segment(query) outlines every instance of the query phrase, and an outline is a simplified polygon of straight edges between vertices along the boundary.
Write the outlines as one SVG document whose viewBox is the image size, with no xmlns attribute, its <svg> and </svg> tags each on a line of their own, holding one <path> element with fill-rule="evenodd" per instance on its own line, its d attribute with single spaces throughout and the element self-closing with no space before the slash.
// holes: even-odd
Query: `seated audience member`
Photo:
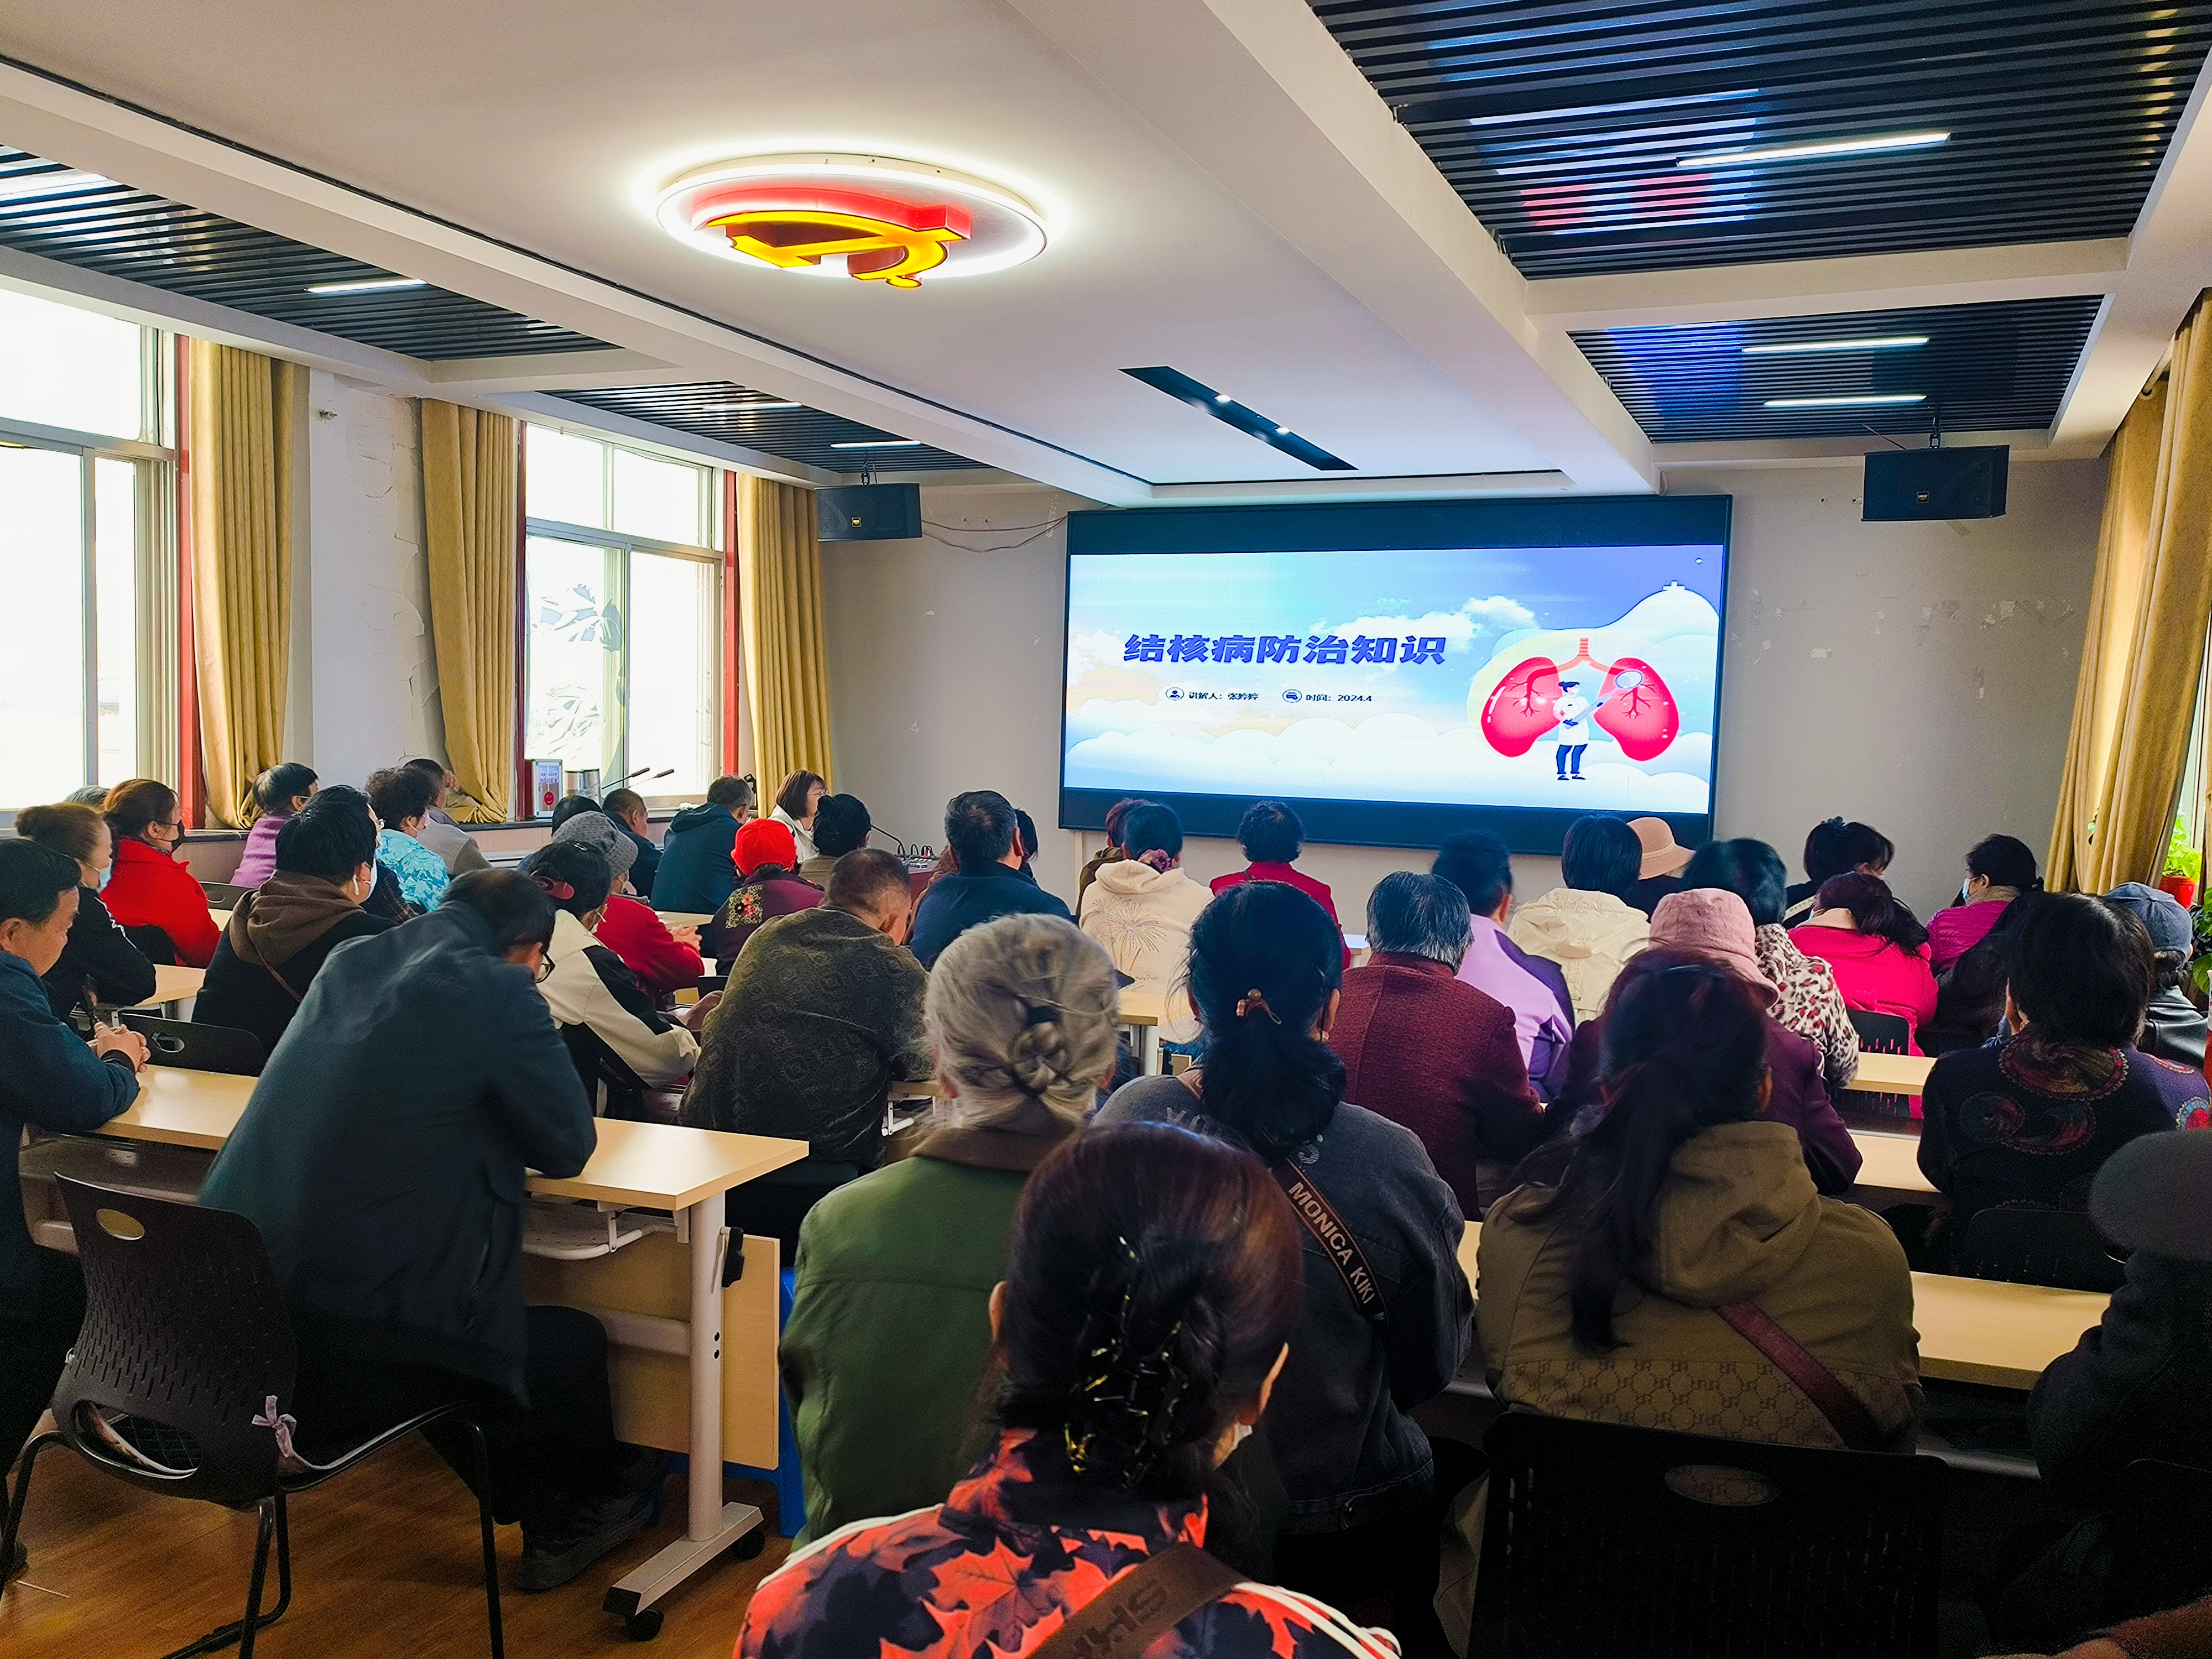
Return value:
<svg viewBox="0 0 2212 1659">
<path fill-rule="evenodd" d="M 258 775 L 253 787 L 254 815 L 243 854 L 228 884 L 244 888 L 258 888 L 275 869 L 275 840 L 285 823 L 307 804 L 318 788 L 317 775 L 313 769 L 299 763 L 283 763 Z"/>
<path fill-rule="evenodd" d="M 1103 829 L 1106 845 L 1083 865 L 1079 876 L 1079 904 L 1099 869 L 1109 864 L 1121 861 L 1127 855 L 1121 842 L 1122 829 L 1127 812 L 1139 805 L 1151 804 L 1140 798 L 1124 798 L 1107 811 Z"/>
<path fill-rule="evenodd" d="M 1592 814 L 1576 820 L 1566 833 L 1561 853 L 1562 886 L 1516 908 L 1509 926 L 1509 936 L 1522 951 L 1556 962 L 1564 972 L 1577 1022 L 1598 1013 L 1612 981 L 1629 957 L 1643 947 L 1649 930 L 1649 918 L 1625 901 L 1638 879 L 1644 851 L 1636 833 L 1621 819 Z"/>
<path fill-rule="evenodd" d="M 1525 1069 L 1540 1099 L 1552 1099 L 1565 1079 L 1568 1052 L 1574 1029 L 1571 1000 L 1559 964 L 1522 951 L 1504 932 L 1514 906 L 1510 857 L 1504 841 L 1490 832 L 1477 830 L 1450 836 L 1441 846 L 1431 873 L 1455 886 L 1468 900 L 1472 935 L 1456 977 L 1511 1010 Z"/>
<path fill-rule="evenodd" d="M 1790 941 L 1807 955 L 1828 963 L 1847 1008 L 1902 1018 L 1913 1032 L 1936 1015 L 1938 991 L 1930 965 L 1927 931 L 1878 877 L 1852 872 L 1833 878 L 1821 888 L 1811 919 L 1790 931 Z M 1916 1036 L 1908 1035 L 1906 1053 L 1920 1053 Z"/>
<path fill-rule="evenodd" d="M 365 787 L 368 800 L 382 826 L 379 833 L 377 861 L 392 874 L 406 904 L 418 913 L 436 909 L 452 878 L 444 860 L 419 838 L 438 790 L 424 773 L 401 766 L 372 774 Z"/>
<path fill-rule="evenodd" d="M 769 818 L 785 826 L 791 832 L 797 851 L 797 859 L 791 867 L 795 871 L 799 864 L 814 857 L 817 850 L 811 837 L 819 804 L 830 792 L 825 781 L 818 775 L 802 769 L 790 773 L 779 790 Z"/>
<path fill-rule="evenodd" d="M 112 836 L 115 860 L 100 897 L 113 920 L 150 960 L 204 968 L 211 958 L 219 937 L 203 886 L 178 856 L 183 834 L 179 798 L 168 787 L 153 780 L 135 778 L 110 790 L 102 808 Z"/>
<path fill-rule="evenodd" d="M 1600 1072 L 1607 1109 L 1588 1133 L 1541 1148 L 1528 1166 L 1535 1179 L 1493 1206 L 1480 1233 L 1476 1322 L 1490 1382 L 1500 1402 L 1553 1415 L 1780 1443 L 1911 1451 L 1920 1404 L 1911 1283 L 1903 1250 L 1881 1217 L 1817 1192 L 1794 1131 L 1766 1115 L 1771 1023 L 1742 970 L 1656 949 L 1630 963 L 1616 983 L 1606 1016 Z M 1790 1360 L 1759 1328 L 1772 1324 L 1841 1387 L 1850 1403 L 1832 1415 L 1790 1375 Z"/>
<path fill-rule="evenodd" d="M 823 796 L 817 805 L 812 835 L 815 854 L 803 860 L 797 872 L 807 881 L 825 890 L 836 862 L 847 854 L 864 847 L 874 826 L 866 805 L 851 795 L 831 794 Z"/>
<path fill-rule="evenodd" d="M 192 1009 L 194 1022 L 252 1031 L 266 1054 L 273 1054 L 328 956 L 345 940 L 380 934 L 395 925 L 390 919 L 369 915 L 361 907 L 374 888 L 377 831 L 365 797 L 346 786 L 333 786 L 288 820 L 277 840 L 276 867 L 258 889 L 240 897 Z"/>
<path fill-rule="evenodd" d="M 725 967 L 739 956 L 745 944 L 765 921 L 819 905 L 823 890 L 795 874 L 798 854 L 789 828 L 772 817 L 750 822 L 739 830 L 732 856 L 739 879 L 702 934 L 703 947 Z"/>
<path fill-rule="evenodd" d="M 649 902 L 661 853 L 659 846 L 648 836 L 649 819 L 645 799 L 636 790 L 619 787 L 606 793 L 601 809 L 633 848 L 635 855 L 628 878 L 632 894 Z"/>
<path fill-rule="evenodd" d="M 1778 853 L 1768 844 L 1748 837 L 1711 842 L 1698 849 L 1683 872 L 1686 889 L 1716 888 L 1735 893 L 1744 902 L 1754 925 L 1759 966 L 1779 995 L 1771 1014 L 1784 1026 L 1810 1041 L 1820 1054 L 1823 1077 L 1832 1095 L 1844 1089 L 1856 1076 L 1859 1042 L 1830 964 L 1801 951 L 1783 924 L 1786 872 Z"/>
<path fill-rule="evenodd" d="M 1671 827 L 1662 818 L 1648 817 L 1628 820 L 1628 827 L 1636 833 L 1642 851 L 1638 879 L 1625 896 L 1631 905 L 1649 917 L 1662 897 L 1683 887 L 1680 872 L 1693 856 L 1692 852 L 1675 842 Z"/>
<path fill-rule="evenodd" d="M 481 1413 L 490 1455 L 493 1513 L 524 1528 L 519 1586 L 533 1591 L 566 1582 L 642 1529 L 653 1507 L 650 1491 L 625 1489 L 623 1450 L 615 1438 L 604 1331 L 576 1310 L 524 1304 L 519 1258 L 527 1170 L 561 1179 L 580 1173 L 597 1144 L 591 1108 L 536 979 L 556 925 L 551 899 L 521 872 L 483 870 L 459 878 L 434 914 L 335 953 L 318 975 L 203 1188 L 203 1203 L 245 1214 L 259 1227 L 285 1293 L 297 1337 L 296 1437 L 308 1457 L 459 1397 Z M 459 1472 L 473 1474 L 466 1431 L 447 1424 L 428 1437 Z"/>
<path fill-rule="evenodd" d="M 1841 1194 L 1852 1187 L 1863 1158 L 1824 1087 L 1818 1052 L 1808 1040 L 1783 1027 L 1771 1014 L 1778 996 L 1758 962 L 1747 912 L 1736 895 L 1716 890 L 1689 890 L 1662 900 L 1652 927 L 1650 949 L 1727 968 L 1748 984 L 1767 1015 L 1765 1056 L 1771 1086 L 1764 1115 L 1790 1127 L 1798 1133 L 1814 1186 L 1823 1194 Z M 1577 1030 L 1571 1076 L 1559 1103 L 1582 1112 L 1602 1109 L 1602 1018 Z"/>
<path fill-rule="evenodd" d="M 1948 1214 L 1930 1243 L 1954 1261 L 1973 1216 L 1993 1205 L 2081 1210 L 2096 1172 L 2118 1147 L 2140 1135 L 2203 1122 L 2208 1085 L 2201 1074 L 2134 1048 L 2154 981 L 2151 940 L 2136 918 L 2099 900 L 2077 895 L 2045 895 L 2033 907 L 2011 951 L 2006 1017 L 2012 1034 L 1996 1045 L 1952 1052 L 1937 1060 L 1925 1083 L 1917 1165 L 1948 1203 Z"/>
<path fill-rule="evenodd" d="M 1188 997 L 1180 988 L 1188 953 L 1190 927 L 1212 899 L 1207 888 L 1191 879 L 1180 866 L 1184 835 L 1173 809 L 1149 803 L 1127 813 L 1122 828 L 1127 860 L 1103 866 L 1079 903 L 1081 929 L 1104 947 L 1116 970 L 1129 979 L 1131 990 L 1161 994 L 1165 1000 L 1158 1033 L 1163 1042 L 1188 1045 L 1199 1033 Z"/>
<path fill-rule="evenodd" d="M 571 819 L 580 814 L 599 812 L 602 810 L 598 801 L 584 793 L 571 793 L 562 797 L 556 804 L 550 817 L 550 825 L 556 832 Z"/>
<path fill-rule="evenodd" d="M 2138 883 L 2128 883 L 2105 895 L 2105 902 L 2127 911 L 2144 925 L 2154 948 L 2154 990 L 2136 1046 L 2144 1053 L 2203 1071 L 2206 1060 L 2208 1022 L 2206 1013 L 2191 1001 L 2185 989 L 2194 945 L 2191 915 L 2171 893 Z"/>
<path fill-rule="evenodd" d="M 2034 854 L 2026 844 L 2009 836 L 1991 835 L 1978 843 L 1966 855 L 1967 880 L 1951 907 L 1936 912 L 1929 923 L 1932 969 L 1941 975 L 1996 925 L 2009 903 L 2024 893 L 2042 890 Z"/>
<path fill-rule="evenodd" d="M 1812 915 L 1820 889 L 1827 880 L 1849 872 L 1882 878 L 1895 855 L 1893 843 L 1872 826 L 1838 817 L 1822 822 L 1809 831 L 1802 858 L 1808 879 L 1785 888 L 1783 925 L 1794 927 Z"/>
<path fill-rule="evenodd" d="M 79 787 L 64 797 L 64 802 L 70 804 L 89 805 L 98 809 L 102 806 L 109 792 L 109 787 L 94 784 Z"/>
<path fill-rule="evenodd" d="M 864 1518 L 908 1512 L 940 1498 L 983 1448 L 981 1384 L 991 1356 L 991 1288 L 1007 1276 L 1007 1241 L 1015 1206 L 1036 1164 L 1081 1126 L 1114 1069 L 1118 1017 L 1115 975 L 1097 946 L 1056 917 L 1010 915 L 963 934 L 927 977 L 927 1033 L 902 1030 L 863 1049 L 836 1026 L 833 1035 L 852 1050 L 850 1132 L 861 1131 L 860 1114 L 883 1115 L 882 1078 L 935 1063 L 943 1098 L 915 1153 L 838 1188 L 817 1202 L 799 1231 L 795 1302 L 779 1351 L 807 1490 L 806 1543 Z M 798 933 L 838 932 L 852 945 L 855 920 L 878 938 L 880 923 L 848 911 L 840 874 L 823 908 L 767 929 L 744 967 Z M 904 866 L 886 854 L 855 854 L 852 878 L 872 868 L 885 908 L 898 906 Z M 781 1013 L 807 1029 L 830 1005 L 818 994 L 806 1009 Z M 902 985 L 922 976 L 908 957 L 902 969 L 886 961 L 882 981 Z M 757 1012 L 733 1017 L 727 996 L 717 1019 L 763 1024 Z M 781 987 L 769 981 L 757 994 L 781 1000 Z M 758 1133 L 806 1133 L 805 1122 Z M 773 1109 L 773 1090 L 753 1091 Z M 799 1084 L 817 1086 L 811 1067 Z"/>
<path fill-rule="evenodd" d="M 1016 1211 L 1004 1279 L 989 1295 L 990 1331 L 1005 1374 L 995 1445 L 940 1505 L 849 1528 L 764 1578 L 749 1603 L 737 1659 L 931 1650 L 949 1655 L 1033 1654 L 1100 1593 L 1130 1592 L 1125 1572 L 1176 1545 L 1205 1546 L 1222 1522 L 1207 1503 L 1219 1464 L 1267 1408 L 1299 1316 L 1300 1227 L 1267 1172 L 1247 1155 L 1169 1126 L 1130 1126 L 1079 1134 L 1037 1166 Z M 1209 1656 L 1211 1659 L 1395 1659 L 1399 1645 L 1310 1599 L 1243 1581 L 1170 1626 L 1156 1595 L 1121 1613 L 1127 1641 L 1097 1651 Z"/>
<path fill-rule="evenodd" d="M 11 1464 L 46 1408 L 83 1316 L 86 1298 L 76 1257 L 34 1245 L 24 1218 L 16 1162 L 27 1125 L 55 1133 L 91 1133 L 134 1103 L 147 1054 L 144 1038 L 127 1030 L 100 1025 L 89 1045 L 56 1016 L 41 978 L 53 969 L 70 941 L 83 873 L 77 860 L 32 840 L 0 841 L 0 1465 Z M 14 1564 L 0 1562 L 0 1579 L 11 1576 Z"/>
<path fill-rule="evenodd" d="M 904 864 L 888 853 L 863 848 L 843 857 L 819 903 L 766 921 L 731 969 L 726 988 L 706 1024 L 702 1048 L 680 1120 L 691 1127 L 806 1139 L 814 1158 L 872 1170 L 879 1158 L 888 1090 L 894 1082 L 919 1083 L 931 1076 L 931 1055 L 921 1023 L 927 977 L 903 945 L 912 919 Z M 760 819 L 758 833 L 788 838 L 783 825 Z"/>
<path fill-rule="evenodd" d="M 64 1021 L 82 1007 L 88 1017 L 94 1007 L 129 1006 L 151 998 L 157 985 L 154 968 L 111 918 L 97 890 L 112 858 L 113 836 L 97 809 L 77 802 L 26 808 L 15 817 L 15 834 L 59 853 L 76 863 L 82 876 L 76 909 L 61 955 L 43 978 L 52 1013 Z"/>
<path fill-rule="evenodd" d="M 1037 884 L 1033 867 L 1034 860 L 1041 849 L 1041 842 L 1034 820 L 1025 810 L 1016 808 L 1015 814 L 1017 830 L 1016 844 L 1022 856 L 1018 873 L 1033 885 Z"/>
<path fill-rule="evenodd" d="M 1214 878 L 1210 886 L 1216 896 L 1248 881 L 1275 881 L 1293 886 L 1316 902 L 1335 921 L 1337 915 L 1328 885 L 1296 869 L 1293 865 L 1303 849 L 1303 823 L 1289 805 L 1263 799 L 1247 810 L 1239 822 L 1237 838 L 1248 860 L 1248 868 Z"/>
<path fill-rule="evenodd" d="M 473 838 L 445 808 L 458 787 L 458 781 L 452 769 L 435 759 L 422 757 L 408 761 L 405 765 L 432 781 L 435 787 L 431 805 L 417 837 L 445 862 L 451 877 L 491 867 Z"/>
<path fill-rule="evenodd" d="M 1509 1171 L 1546 1133 L 1545 1110 L 1529 1085 L 1516 1036 L 1514 1012 L 1456 977 L 1468 947 L 1466 898 L 1455 885 L 1435 876 L 1399 871 L 1385 878 L 1370 892 L 1367 919 L 1371 960 L 1344 975 L 1341 1006 L 1328 1042 L 1346 1066 L 1345 1096 L 1411 1130 L 1420 1139 L 1437 1174 L 1451 1186 L 1464 1216 L 1476 1219 L 1504 1187 Z"/>
<path fill-rule="evenodd" d="M 1009 914 L 1040 913 L 1072 920 L 1066 905 L 1056 896 L 1021 878 L 1016 809 L 998 792 L 985 790 L 958 794 L 948 803 L 945 823 L 947 849 L 956 867 L 932 882 L 917 907 L 911 949 L 925 968 L 931 967 L 945 947 L 969 928 Z"/>
<path fill-rule="evenodd" d="M 740 821 L 750 817 L 754 789 L 750 779 L 724 775 L 708 786 L 705 804 L 678 812 L 667 828 L 654 878 L 653 904 L 658 909 L 712 915 L 728 896 L 736 879 L 732 854 Z"/>
<path fill-rule="evenodd" d="M 1282 1583 L 1307 1595 L 1364 1600 L 1388 1592 L 1396 1606 L 1400 1628 L 1432 1635 L 1438 1537 L 1429 1440 L 1408 1413 L 1446 1388 L 1468 1352 L 1471 1296 L 1455 1255 L 1465 1226 L 1458 1203 L 1413 1132 L 1343 1099 L 1346 1066 L 1328 1044 L 1340 1005 L 1341 933 L 1318 903 L 1286 884 L 1254 881 L 1217 897 L 1193 927 L 1188 985 L 1205 1030 L 1205 1064 L 1179 1077 L 1145 1076 L 1115 1091 L 1098 1121 L 1186 1120 L 1202 1131 L 1251 1148 L 1265 1163 L 1315 1188 L 1360 1244 L 1363 1261 L 1345 1261 L 1306 1238 L 1303 1300 L 1268 1439 L 1289 1504 L 1275 1554 Z M 1376 1283 L 1376 1261 L 1391 1263 L 1373 1297 L 1354 1286 Z"/>
<path fill-rule="evenodd" d="M 614 820 L 599 809 L 586 808 L 567 817 L 548 842 L 585 846 L 599 853 L 609 866 L 611 890 L 594 932 L 599 943 L 613 951 L 631 971 L 649 998 L 665 1009 L 676 990 L 695 985 L 705 971 L 696 927 L 670 930 L 651 907 L 623 893 L 635 855 L 635 845 Z"/>
</svg>

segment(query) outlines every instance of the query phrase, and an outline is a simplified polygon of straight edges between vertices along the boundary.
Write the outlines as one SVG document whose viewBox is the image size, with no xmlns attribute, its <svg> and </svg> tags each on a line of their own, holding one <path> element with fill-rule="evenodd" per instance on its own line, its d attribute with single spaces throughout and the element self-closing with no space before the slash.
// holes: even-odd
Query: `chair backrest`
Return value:
<svg viewBox="0 0 2212 1659">
<path fill-rule="evenodd" d="M 1847 1011 L 1862 1048 L 1878 1053 L 1903 1054 L 1910 1052 L 1912 1027 L 1902 1016 L 1853 1009 Z"/>
<path fill-rule="evenodd" d="M 122 926 L 121 930 L 137 949 L 153 965 L 179 966 L 173 941 L 167 931 L 153 923 Z"/>
<path fill-rule="evenodd" d="M 1936 1458 L 1758 1444 L 1509 1412 L 1485 1441 L 1492 1468 L 1468 1659 L 1583 1659 L 1598 1654 L 1659 1659 L 1921 1659 L 1935 1655 L 1945 1465 Z"/>
<path fill-rule="evenodd" d="M 119 1477 L 160 1492 L 225 1503 L 249 1502 L 276 1491 L 280 1451 L 273 1428 L 254 1425 L 271 1395 L 283 1409 L 292 1401 L 297 1348 L 275 1271 L 256 1225 L 239 1214 L 100 1187 L 62 1175 L 58 1179 L 75 1232 L 86 1289 L 86 1316 L 52 1401 L 57 1420 L 75 1449 Z M 137 1419 L 127 1439 L 155 1448 L 157 1462 L 184 1473 L 165 1475 L 145 1468 L 109 1444 L 91 1417 Z"/>
<path fill-rule="evenodd" d="M 240 1075 L 258 1076 L 267 1059 L 258 1037 L 252 1032 L 234 1028 L 174 1020 L 128 1010 L 120 1016 L 125 1024 L 147 1038 L 151 1064 Z"/>
<path fill-rule="evenodd" d="M 234 908 L 240 899 L 252 889 L 224 884 L 203 882 L 202 885 L 204 893 L 210 907 L 216 908 Z"/>
<path fill-rule="evenodd" d="M 1960 1272 L 1973 1278 L 2084 1291 L 2112 1291 L 2124 1282 L 2124 1261 L 2115 1257 L 2087 1213 L 2037 1207 L 2008 1206 L 1982 1210 L 1969 1222 L 1961 1247 Z"/>
</svg>

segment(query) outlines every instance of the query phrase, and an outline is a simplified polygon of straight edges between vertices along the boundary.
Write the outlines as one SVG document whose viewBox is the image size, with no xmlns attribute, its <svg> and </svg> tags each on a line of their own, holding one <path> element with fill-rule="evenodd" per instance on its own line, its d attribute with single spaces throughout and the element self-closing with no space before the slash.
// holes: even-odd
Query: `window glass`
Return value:
<svg viewBox="0 0 2212 1659">
<path fill-rule="evenodd" d="M 15 628 L 0 659 L 0 801 L 15 807 L 58 801 L 85 781 L 82 463 L 76 454 L 0 446 L 0 501 L 7 504 L 0 528 L 0 586 L 14 617 L 36 619 L 36 625 Z"/>
<path fill-rule="evenodd" d="M 532 424 L 526 429 L 526 484 L 528 516 L 598 528 L 607 528 L 605 475 L 606 445 Z"/>
<path fill-rule="evenodd" d="M 95 460 L 95 584 L 98 678 L 97 776 L 92 781 L 109 787 L 138 775 L 137 641 L 139 629 L 138 580 L 140 464 L 110 459 Z"/>
<path fill-rule="evenodd" d="M 137 325 L 21 294 L 0 290 L 0 417 L 131 441 L 140 439 L 143 425 L 141 356 L 143 331 Z"/>
<path fill-rule="evenodd" d="M 527 757 L 561 760 L 566 769 L 610 771 L 618 752 L 619 686 L 622 655 L 626 641 L 623 602 L 609 577 L 618 569 L 617 556 L 605 549 L 533 537 L 527 543 L 529 628 Z"/>
<path fill-rule="evenodd" d="M 650 644 L 630 659 L 628 702 L 629 735 L 624 769 L 645 766 L 651 770 L 630 786 L 651 796 L 699 793 L 718 775 L 719 711 L 716 678 L 716 567 L 700 561 L 638 553 L 630 563 L 631 622 L 638 638 Z M 672 767 L 672 776 L 653 775 Z"/>
<path fill-rule="evenodd" d="M 684 545 L 707 545 L 707 539 L 701 532 L 702 503 L 701 468 L 664 461 L 617 447 L 613 454 L 614 513 L 611 528 L 635 535 Z"/>
</svg>

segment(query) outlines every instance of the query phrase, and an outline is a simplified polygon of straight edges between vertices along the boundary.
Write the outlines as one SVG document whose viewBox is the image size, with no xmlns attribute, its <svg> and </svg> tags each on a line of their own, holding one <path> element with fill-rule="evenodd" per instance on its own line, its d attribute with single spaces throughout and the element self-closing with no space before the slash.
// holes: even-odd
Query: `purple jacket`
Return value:
<svg viewBox="0 0 2212 1659">
<path fill-rule="evenodd" d="M 249 830 L 243 854 L 229 884 L 243 888 L 259 888 L 276 871 L 276 838 L 289 820 L 289 817 L 269 815 L 257 819 Z"/>
</svg>

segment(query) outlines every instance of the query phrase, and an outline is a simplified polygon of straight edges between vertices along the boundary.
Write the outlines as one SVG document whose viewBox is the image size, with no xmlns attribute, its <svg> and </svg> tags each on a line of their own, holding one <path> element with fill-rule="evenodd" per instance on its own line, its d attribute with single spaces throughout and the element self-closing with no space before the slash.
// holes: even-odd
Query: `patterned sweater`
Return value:
<svg viewBox="0 0 2212 1659">
<path fill-rule="evenodd" d="M 1789 930 L 1777 923 L 1757 927 L 1754 945 L 1759 966 L 1781 994 L 1771 1015 L 1781 1025 L 1809 1039 L 1821 1055 L 1823 1073 L 1831 1092 L 1842 1089 L 1856 1073 L 1859 1049 L 1857 1036 L 1829 963 L 1805 955 L 1791 939 Z"/>
</svg>

